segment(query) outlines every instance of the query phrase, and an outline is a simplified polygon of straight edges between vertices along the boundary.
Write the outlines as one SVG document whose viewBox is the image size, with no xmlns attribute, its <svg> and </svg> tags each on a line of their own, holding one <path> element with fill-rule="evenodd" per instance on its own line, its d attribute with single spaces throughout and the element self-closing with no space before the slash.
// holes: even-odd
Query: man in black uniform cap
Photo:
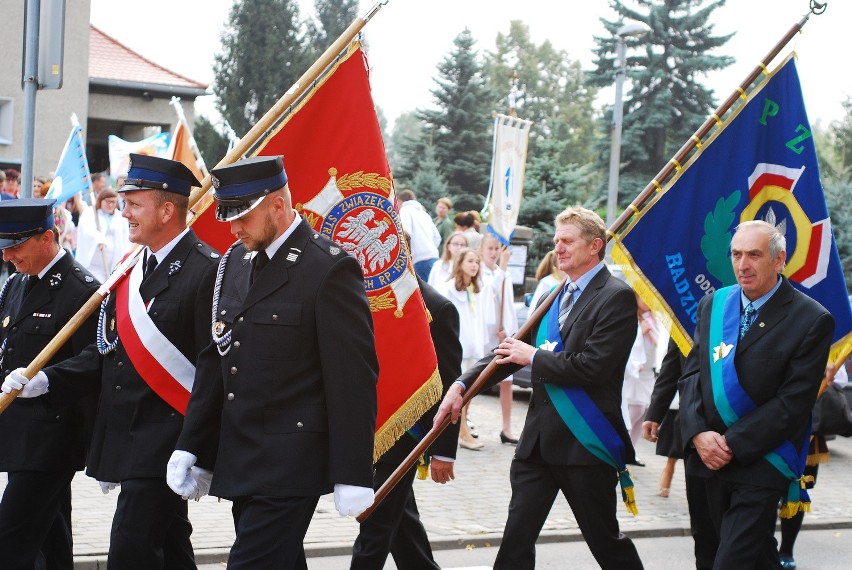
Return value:
<svg viewBox="0 0 852 570">
<path fill-rule="evenodd" d="M 173 494 L 165 483 L 165 466 L 183 425 L 183 416 L 195 376 L 195 363 L 198 354 L 208 342 L 213 280 L 219 255 L 185 226 L 190 188 L 201 185 L 186 166 L 176 161 L 132 154 L 128 177 L 121 189 L 126 205 L 122 214 L 130 224 L 130 241 L 145 246 L 144 256 L 102 305 L 96 342 L 85 349 L 79 356 L 44 370 L 52 393 L 71 396 L 100 388 L 100 397 L 86 474 L 98 480 L 104 493 L 120 485 L 121 489 L 111 531 L 108 567 L 117 570 L 138 569 L 143 570 L 196 568 L 190 538 L 191 530 L 185 501 Z"/>
<path fill-rule="evenodd" d="M 339 514 L 356 516 L 373 502 L 373 456 L 378 368 L 370 310 L 360 264 L 335 243 L 320 235 L 294 211 L 281 157 L 257 157 L 212 170 L 218 220 L 230 222 L 231 231 L 239 240 L 222 259 L 214 293 L 213 343 L 199 356 L 199 380 L 193 392 L 183 430 L 168 468 L 168 485 L 184 497 L 199 494 L 197 469 L 214 470 L 211 494 L 232 499 L 236 539 L 229 556 L 228 569 L 307 568 L 302 543 L 320 495 L 333 491 Z"/>
<path fill-rule="evenodd" d="M 6 394 L 22 389 L 24 398 L 12 403 L 0 417 L 0 470 L 8 472 L 8 480 L 0 506 L 0 566 L 7 569 L 69 568 L 73 566 L 71 520 L 71 481 L 76 471 L 83 469 L 95 408 L 95 398 L 67 400 L 47 392 L 43 383 L 15 379 L 96 290 L 98 284 L 94 277 L 58 245 L 52 208 L 55 200 L 21 199 L 0 202 L 0 245 L 4 261 L 14 264 L 17 272 L 10 276 L 0 291 L 0 359 L 4 376 L 14 374 L 1 387 Z M 92 340 L 97 320 L 93 314 L 49 361 L 55 363 L 79 353 Z"/>
</svg>

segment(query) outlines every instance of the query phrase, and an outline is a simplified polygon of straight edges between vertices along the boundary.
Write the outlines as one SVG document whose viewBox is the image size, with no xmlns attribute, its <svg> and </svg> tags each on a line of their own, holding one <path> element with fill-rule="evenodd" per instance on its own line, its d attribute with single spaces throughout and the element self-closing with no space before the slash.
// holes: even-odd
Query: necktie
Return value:
<svg viewBox="0 0 852 570">
<path fill-rule="evenodd" d="M 559 311 L 558 317 L 559 327 L 563 326 L 566 319 L 574 303 L 574 292 L 577 291 L 578 287 L 573 281 L 567 285 Z"/>
<path fill-rule="evenodd" d="M 26 283 L 25 282 L 24 296 L 28 295 L 29 293 L 39 280 L 39 277 L 34 275 L 28 275 Z"/>
<path fill-rule="evenodd" d="M 158 263 L 157 259 L 155 255 L 149 253 L 143 273 L 143 280 L 147 279 L 154 271 L 157 267 Z"/>
<path fill-rule="evenodd" d="M 269 258 L 264 249 L 256 254 L 252 261 L 251 284 L 255 281 L 260 273 L 262 271 L 269 261 Z"/>
<path fill-rule="evenodd" d="M 750 327 L 752 323 L 754 317 L 755 311 L 753 303 L 749 302 L 746 306 L 741 319 L 740 331 L 739 336 L 740 340 L 742 339 Z"/>
</svg>

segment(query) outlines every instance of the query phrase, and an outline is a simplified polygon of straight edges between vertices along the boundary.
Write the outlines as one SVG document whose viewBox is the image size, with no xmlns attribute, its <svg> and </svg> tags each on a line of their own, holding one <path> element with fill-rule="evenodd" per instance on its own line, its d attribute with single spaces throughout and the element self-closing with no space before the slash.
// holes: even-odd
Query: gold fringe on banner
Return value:
<svg viewBox="0 0 852 570">
<path fill-rule="evenodd" d="M 428 380 L 376 431 L 374 443 L 374 462 L 392 447 L 399 438 L 410 428 L 432 407 L 442 398 L 443 387 L 437 367 Z"/>
</svg>

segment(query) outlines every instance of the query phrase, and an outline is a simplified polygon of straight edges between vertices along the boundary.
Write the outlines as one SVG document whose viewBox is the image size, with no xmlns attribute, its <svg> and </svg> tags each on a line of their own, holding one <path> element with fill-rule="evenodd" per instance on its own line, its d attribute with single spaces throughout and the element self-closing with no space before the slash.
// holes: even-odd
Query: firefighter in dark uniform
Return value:
<svg viewBox="0 0 852 570">
<path fill-rule="evenodd" d="M 107 568 L 119 570 L 196 569 L 186 502 L 172 493 L 165 482 L 165 466 L 177 440 L 194 378 L 197 355 L 208 342 L 213 283 L 219 254 L 202 241 L 185 225 L 190 187 L 201 185 L 186 166 L 176 161 L 133 154 L 127 179 L 121 189 L 126 204 L 122 214 L 130 226 L 130 241 L 146 247 L 139 261 L 102 304 L 95 343 L 88 346 L 79 356 L 45 369 L 51 392 L 72 396 L 88 389 L 101 389 L 86 473 L 98 481 L 104 493 L 121 486 L 111 531 Z"/>
<path fill-rule="evenodd" d="M 373 456 L 378 368 L 370 309 L 359 263 L 336 244 L 317 233 L 294 211 L 281 157 L 257 157 L 212 170 L 219 221 L 229 221 L 231 231 L 239 240 L 222 259 L 214 293 L 213 343 L 199 356 L 199 373 L 180 440 L 169 463 L 168 482 L 182 496 L 192 496 L 198 477 L 192 468 L 213 471 L 211 494 L 232 499 L 236 538 L 228 563 L 229 569 L 306 568 L 303 540 L 320 495 L 334 491 L 337 510 L 343 515 L 357 515 L 373 502 Z"/>
<path fill-rule="evenodd" d="M 29 383 L 21 373 L 94 292 L 99 284 L 91 274 L 74 260 L 73 256 L 58 245 L 52 208 L 55 200 L 21 199 L 0 202 L 0 247 L 3 251 L 3 260 L 14 264 L 17 271 L 9 277 L 0 291 L 0 362 L 4 377 L 14 373 L 1 387 L 6 394 L 21 389 L 24 397 L 14 401 L 0 417 L 0 470 L 8 472 L 8 480 L 0 506 L 0 566 L 11 570 L 40 568 L 69 569 L 73 567 L 71 520 L 71 481 L 75 473 L 83 468 L 95 410 L 95 398 L 67 400 L 45 391 L 43 383 Z M 93 314 L 58 351 L 49 362 L 55 363 L 79 353 L 93 338 L 97 318 Z"/>
</svg>

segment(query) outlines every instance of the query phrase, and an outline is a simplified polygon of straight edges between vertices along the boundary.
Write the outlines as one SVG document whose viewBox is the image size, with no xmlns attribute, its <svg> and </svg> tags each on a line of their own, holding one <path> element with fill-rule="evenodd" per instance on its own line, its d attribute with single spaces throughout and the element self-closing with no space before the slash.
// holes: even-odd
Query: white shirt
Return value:
<svg viewBox="0 0 852 570">
<path fill-rule="evenodd" d="M 414 263 L 431 259 L 437 259 L 439 255 L 437 246 L 441 241 L 441 237 L 430 216 L 419 202 L 415 200 L 409 200 L 401 203 L 399 211 L 403 228 L 410 236 L 410 244 Z"/>
</svg>

